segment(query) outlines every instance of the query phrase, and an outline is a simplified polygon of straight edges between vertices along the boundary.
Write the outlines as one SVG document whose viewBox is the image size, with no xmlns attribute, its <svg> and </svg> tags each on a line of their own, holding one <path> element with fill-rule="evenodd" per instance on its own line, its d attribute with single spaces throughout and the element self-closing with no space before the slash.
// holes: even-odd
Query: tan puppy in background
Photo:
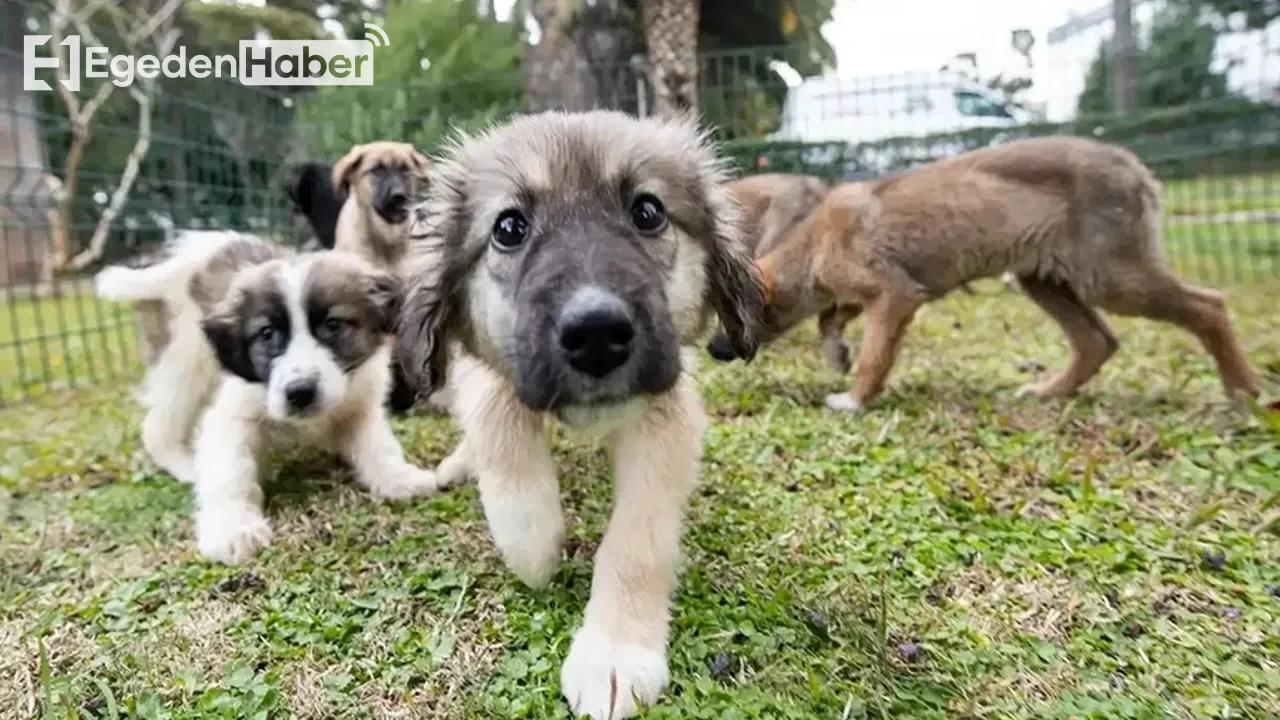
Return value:
<svg viewBox="0 0 1280 720">
<path fill-rule="evenodd" d="M 394 270 L 404 257 L 409 225 L 409 209 L 412 201 L 425 189 L 430 162 L 409 143 L 379 141 L 355 146 L 332 167 L 332 182 L 337 191 L 348 194 L 337 221 L 334 249 L 355 252 L 381 268 Z"/>
<path fill-rule="evenodd" d="M 1086 139 L 1057 137 L 1015 141 L 916 168 L 879 181 L 847 184 L 832 190 L 822 204 L 781 244 L 758 262 L 767 287 L 762 340 L 774 339 L 810 315 L 835 307 L 867 315 L 852 391 L 827 396 L 829 408 L 855 411 L 880 394 L 915 310 L 969 281 L 1012 271 L 1025 294 L 1060 324 L 1072 349 L 1067 367 L 1054 377 L 1025 385 L 1018 393 L 1047 397 L 1068 395 L 1090 379 L 1118 347 L 1117 339 L 1096 309 L 1172 322 L 1195 334 L 1214 359 L 1227 393 L 1259 394 L 1259 377 L 1242 353 L 1221 293 L 1183 283 L 1168 270 L 1161 256 L 1160 184 L 1132 152 Z M 735 356 L 722 334 L 707 346 L 713 356 L 724 361 Z"/>
<path fill-rule="evenodd" d="M 406 252 L 410 220 L 410 205 L 426 190 L 431 163 L 409 143 L 378 141 L 352 147 L 332 168 L 332 184 L 338 192 L 347 194 L 335 226 L 334 249 L 356 253 L 381 269 L 397 273 Z M 393 411 L 402 412 L 413 406 L 417 398 L 416 391 L 407 384 L 398 362 L 394 362 L 390 404 Z M 442 388 L 426 398 L 427 403 L 438 411 L 446 410 L 449 402 L 447 388 Z"/>
</svg>

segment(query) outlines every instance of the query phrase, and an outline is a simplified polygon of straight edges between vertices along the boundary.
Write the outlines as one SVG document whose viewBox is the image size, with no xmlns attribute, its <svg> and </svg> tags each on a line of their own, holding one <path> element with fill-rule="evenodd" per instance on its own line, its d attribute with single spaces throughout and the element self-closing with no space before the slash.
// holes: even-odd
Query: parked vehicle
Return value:
<svg viewBox="0 0 1280 720">
<path fill-rule="evenodd" d="M 890 139 L 932 136 L 979 128 L 1015 127 L 1033 121 L 1031 113 L 1006 103 L 994 92 L 957 72 L 938 71 L 853 79 L 833 77 L 810 78 L 790 90 L 784 105 L 781 127 L 769 137 L 769 141 L 819 144 L 805 160 L 813 165 L 827 165 L 840 162 L 834 155 L 837 142 L 857 147 Z M 870 151 L 864 147 L 858 151 L 857 167 L 846 167 L 844 174 L 853 177 L 877 174 L 895 169 L 903 160 L 895 154 Z M 968 149 L 930 146 L 926 151 L 934 157 Z"/>
</svg>

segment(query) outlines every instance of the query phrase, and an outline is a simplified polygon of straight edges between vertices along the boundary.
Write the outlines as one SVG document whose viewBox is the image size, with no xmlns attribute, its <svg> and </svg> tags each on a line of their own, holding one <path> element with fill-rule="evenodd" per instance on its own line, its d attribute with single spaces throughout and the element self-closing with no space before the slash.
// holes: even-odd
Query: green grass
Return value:
<svg viewBox="0 0 1280 720">
<path fill-rule="evenodd" d="M 1172 265 L 1184 276 L 1212 283 L 1227 282 L 1275 282 L 1280 276 L 1280 223 L 1252 222 L 1238 222 L 1222 223 L 1193 221 L 1168 223 L 1164 229 L 1165 254 Z"/>
<path fill-rule="evenodd" d="M 57 296 L 36 298 L 24 293 L 0 294 L 0 401 L 96 383 L 130 372 L 137 358 L 133 321 L 127 305 L 98 301 L 87 282 L 63 284 Z"/>
<path fill-rule="evenodd" d="M 1280 173 L 1260 173 L 1247 175 L 1229 176 L 1208 175 L 1180 180 L 1172 180 L 1164 182 L 1164 208 L 1167 215 L 1200 215 L 1242 212 L 1267 212 L 1280 213 Z"/>
<path fill-rule="evenodd" d="M 671 636 L 672 684 L 651 718 L 1266 718 L 1280 715 L 1280 428 L 1225 406 L 1209 362 L 1189 336 L 1154 322 L 1115 320 L 1122 349 L 1085 390 L 1070 402 L 1014 401 L 1012 391 L 1040 367 L 1060 367 L 1066 352 L 1057 329 L 1020 297 L 985 283 L 976 297 L 958 294 L 921 312 L 885 397 L 861 417 L 836 416 L 820 407 L 822 397 L 847 382 L 820 365 L 807 327 L 748 366 L 703 364 L 698 376 L 711 416 L 700 488 L 691 499 Z M 557 673 L 589 592 L 591 561 L 611 501 L 606 462 L 598 450 L 559 433 L 554 441 L 571 537 L 565 560 L 549 589 L 529 591 L 504 569 L 491 546 L 474 487 L 419 501 L 382 504 L 354 487 L 346 470 L 322 452 L 289 452 L 271 458 L 266 485 L 276 542 L 243 568 L 202 562 L 193 549 L 190 489 L 157 472 L 141 452 L 128 388 L 59 394 L 0 414 L 0 717 L 301 717 L 564 718 Z M 1274 285 L 1228 292 L 1244 345 L 1274 392 L 1280 368 Z M 438 463 L 457 439 L 450 421 L 425 414 L 394 423 L 409 454 L 420 463 Z"/>
</svg>

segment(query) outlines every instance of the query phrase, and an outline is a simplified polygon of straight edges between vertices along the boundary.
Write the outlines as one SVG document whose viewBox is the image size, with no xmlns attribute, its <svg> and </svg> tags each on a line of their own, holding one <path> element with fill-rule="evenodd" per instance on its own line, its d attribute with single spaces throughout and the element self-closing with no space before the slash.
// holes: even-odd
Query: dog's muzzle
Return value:
<svg viewBox="0 0 1280 720">
<path fill-rule="evenodd" d="M 291 381 L 286 385 L 283 392 L 289 414 L 295 416 L 301 416 L 306 415 L 313 411 L 318 404 L 318 380 L 314 378 L 300 378 Z"/>
<path fill-rule="evenodd" d="M 721 362 L 730 362 L 738 358 L 728 338 L 723 331 L 717 331 L 716 333 L 706 345 L 706 352 L 715 360 Z"/>
<path fill-rule="evenodd" d="M 602 379 L 626 364 L 632 355 L 632 343 L 635 337 L 634 321 L 626 304 L 614 294 L 589 286 L 576 292 L 562 309 L 557 324 L 558 343 L 566 364 L 575 371 L 594 379 Z"/>
</svg>

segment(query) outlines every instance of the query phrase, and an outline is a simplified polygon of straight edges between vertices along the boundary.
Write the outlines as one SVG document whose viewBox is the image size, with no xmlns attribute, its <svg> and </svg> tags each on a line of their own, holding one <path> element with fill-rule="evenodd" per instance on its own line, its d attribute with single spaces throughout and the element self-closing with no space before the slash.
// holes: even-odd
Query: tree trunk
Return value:
<svg viewBox="0 0 1280 720">
<path fill-rule="evenodd" d="M 634 111 L 635 103 L 628 60 L 642 48 L 630 13 L 623 0 L 597 0 L 593 3 L 576 3 L 571 0 L 532 0 L 527 4 L 541 35 L 536 43 L 527 41 L 523 69 L 526 110 L 533 112 L 550 109 L 582 110 L 603 107 Z"/>
<path fill-rule="evenodd" d="M 642 0 L 642 10 L 649 61 L 649 77 L 652 84 L 656 111 L 661 114 L 679 114 L 696 113 L 698 108 L 698 76 L 697 43 L 699 19 L 699 0 Z"/>
<path fill-rule="evenodd" d="M 1114 29 L 1112 75 L 1113 111 L 1119 114 L 1126 114 L 1136 109 L 1137 103 L 1138 75 L 1138 59 L 1134 32 L 1131 0 L 1114 0 L 1112 5 Z"/>
<path fill-rule="evenodd" d="M 15 0 L 1 0 L 0 5 L 0 189 L 0 262 L 0 287 L 51 279 L 50 244 L 62 227 L 49 222 L 51 210 L 58 200 L 49 192 L 45 178 L 47 168 L 37 117 L 35 97 L 23 89 L 22 38 L 25 26 L 24 4 Z"/>
</svg>

